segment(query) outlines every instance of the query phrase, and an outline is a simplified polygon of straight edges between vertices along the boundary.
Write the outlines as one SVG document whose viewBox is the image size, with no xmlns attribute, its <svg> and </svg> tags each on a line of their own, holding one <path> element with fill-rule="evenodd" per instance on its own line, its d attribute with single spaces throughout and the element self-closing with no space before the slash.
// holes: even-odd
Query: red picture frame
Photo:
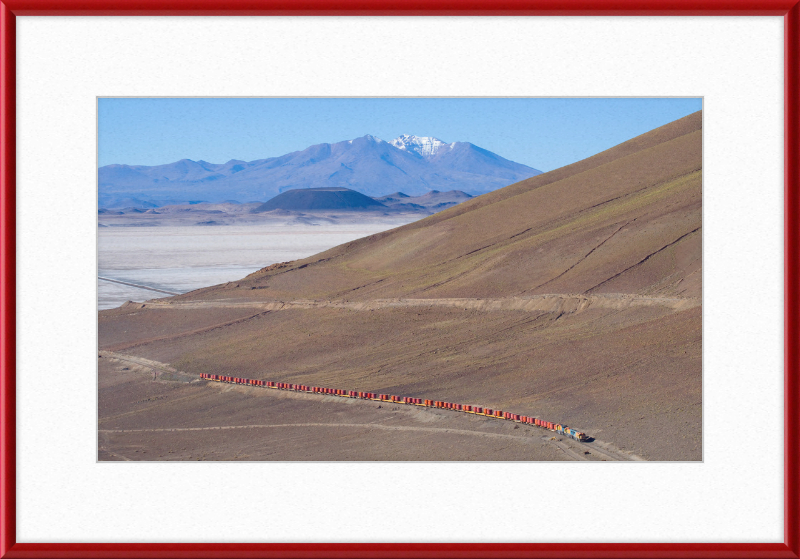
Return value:
<svg viewBox="0 0 800 559">
<path fill-rule="evenodd" d="M 642 557 L 665 558 L 800 558 L 799 474 L 800 432 L 800 355 L 798 348 L 800 317 L 800 78 L 800 0 L 439 0 L 434 4 L 417 0 L 174 0 L 7 0 L 0 2 L 0 98 L 0 238 L 2 254 L 0 262 L 0 379 L 2 390 L 0 405 L 0 473 L 2 493 L 0 500 L 0 558 L 69 557 L 81 558 L 122 557 L 224 557 L 228 558 L 281 557 L 321 558 L 326 557 L 550 557 L 625 558 Z M 634 543 L 416 544 L 412 543 L 292 544 L 160 544 L 119 543 L 86 544 L 16 543 L 16 341 L 15 336 L 16 314 L 15 132 L 16 21 L 16 16 L 89 15 L 405 15 L 576 15 L 640 15 L 783 16 L 785 28 L 785 256 L 785 338 L 784 543 L 751 543 Z"/>
</svg>

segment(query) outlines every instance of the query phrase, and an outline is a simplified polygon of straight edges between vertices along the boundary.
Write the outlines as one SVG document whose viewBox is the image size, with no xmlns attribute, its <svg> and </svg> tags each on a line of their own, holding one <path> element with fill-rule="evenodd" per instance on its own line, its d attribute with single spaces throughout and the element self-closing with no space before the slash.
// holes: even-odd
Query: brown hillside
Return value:
<svg viewBox="0 0 800 559">
<path fill-rule="evenodd" d="M 696 113 L 580 162 L 492 192 L 420 221 L 331 249 L 281 270 L 256 273 L 239 283 L 239 287 L 218 287 L 191 294 L 188 298 L 229 298 L 241 295 L 269 299 L 365 299 L 403 297 L 501 297 L 555 293 L 628 293 L 695 297 L 700 296 L 702 143 L 701 114 Z"/>
<path fill-rule="evenodd" d="M 131 305 L 99 314 L 99 349 L 167 364 L 186 373 L 210 373 L 477 404 L 565 423 L 625 452 L 656 460 L 700 460 L 702 456 L 702 321 L 701 292 L 702 114 L 696 113 L 580 162 L 489 193 L 409 225 L 342 245 L 304 260 L 268 267 L 241 280 L 142 305 Z M 173 445 L 216 459 L 429 459 L 524 460 L 579 459 L 585 455 L 561 452 L 561 441 L 511 425 L 488 445 L 473 445 L 463 431 L 483 433 L 491 420 L 446 412 L 411 414 L 385 407 L 342 407 L 313 395 L 286 405 L 226 385 L 165 387 L 145 376 L 134 383 L 120 362 L 101 367 L 100 404 L 103 455 L 137 459 L 142 448 L 172 456 Z M 208 432 L 187 430 L 201 424 L 204 430 L 236 421 L 235 427 L 262 426 L 223 445 Z M 162 435 L 147 429 L 178 426 L 184 430 Z M 290 433 L 276 431 L 265 423 L 297 426 Z M 319 422 L 342 425 L 320 433 Z M 535 448 L 515 436 L 537 437 Z M 501 439 L 515 444 L 494 446 Z M 135 438 L 130 429 L 144 429 Z"/>
</svg>

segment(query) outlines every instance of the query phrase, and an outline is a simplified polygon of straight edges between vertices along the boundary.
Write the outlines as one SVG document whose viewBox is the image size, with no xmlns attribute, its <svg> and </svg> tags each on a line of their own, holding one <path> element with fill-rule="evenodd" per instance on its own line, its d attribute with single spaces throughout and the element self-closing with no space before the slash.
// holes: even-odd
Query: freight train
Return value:
<svg viewBox="0 0 800 559">
<path fill-rule="evenodd" d="M 273 389 L 294 391 L 350 398 L 370 400 L 381 402 L 438 408 L 533 425 L 565 435 L 580 442 L 588 441 L 587 435 L 565 425 L 544 420 L 539 418 L 516 414 L 475 405 L 458 404 L 442 401 L 369 392 L 351 391 L 298 384 L 268 381 L 201 373 L 201 378 L 206 380 Z"/>
</svg>

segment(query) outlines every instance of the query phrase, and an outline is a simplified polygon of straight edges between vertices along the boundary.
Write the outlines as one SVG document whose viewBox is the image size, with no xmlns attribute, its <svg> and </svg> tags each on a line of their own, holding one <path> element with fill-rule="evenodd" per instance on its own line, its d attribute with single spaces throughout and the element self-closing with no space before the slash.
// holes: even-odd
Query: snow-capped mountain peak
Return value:
<svg viewBox="0 0 800 559">
<path fill-rule="evenodd" d="M 101 205 L 131 198 L 153 202 L 157 200 L 266 200 L 289 189 L 338 187 L 356 190 L 368 196 L 382 196 L 387 192 L 401 191 L 414 196 L 422 195 L 432 190 L 444 192 L 460 190 L 477 195 L 541 174 L 538 170 L 503 158 L 499 155 L 466 142 L 447 144 L 434 137 L 401 136 L 390 142 L 381 142 L 377 137 L 366 135 L 354 139 L 313 145 L 301 150 L 274 157 L 251 161 L 232 160 L 223 165 L 185 160 L 154 166 L 109 165 L 98 170 Z"/>
<path fill-rule="evenodd" d="M 436 154 L 441 148 L 452 148 L 453 144 L 449 144 L 433 137 L 420 137 L 413 135 L 408 135 L 404 134 L 393 140 L 388 143 L 399 149 L 415 153 L 424 158 L 429 158 Z"/>
</svg>

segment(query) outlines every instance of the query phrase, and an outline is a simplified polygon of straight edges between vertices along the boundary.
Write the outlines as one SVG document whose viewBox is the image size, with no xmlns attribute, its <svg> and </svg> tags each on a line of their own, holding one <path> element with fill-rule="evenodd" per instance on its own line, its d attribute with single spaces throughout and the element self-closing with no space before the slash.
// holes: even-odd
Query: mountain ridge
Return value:
<svg viewBox="0 0 800 559">
<path fill-rule="evenodd" d="M 390 192 L 402 191 L 411 195 L 421 195 L 431 190 L 460 190 L 473 195 L 484 193 L 542 173 L 536 169 L 511 161 L 468 142 L 441 143 L 437 149 L 427 149 L 425 158 L 407 145 L 402 149 L 369 134 L 352 140 L 319 144 L 280 156 L 246 162 L 235 158 L 220 164 L 184 159 L 171 163 L 153 166 L 114 164 L 98 168 L 99 206 L 107 207 L 119 198 L 138 199 L 153 203 L 163 200 L 169 201 L 204 200 L 215 203 L 224 199 L 266 200 L 286 191 L 301 188 L 343 187 L 358 191 L 370 197 L 382 196 Z"/>
</svg>

